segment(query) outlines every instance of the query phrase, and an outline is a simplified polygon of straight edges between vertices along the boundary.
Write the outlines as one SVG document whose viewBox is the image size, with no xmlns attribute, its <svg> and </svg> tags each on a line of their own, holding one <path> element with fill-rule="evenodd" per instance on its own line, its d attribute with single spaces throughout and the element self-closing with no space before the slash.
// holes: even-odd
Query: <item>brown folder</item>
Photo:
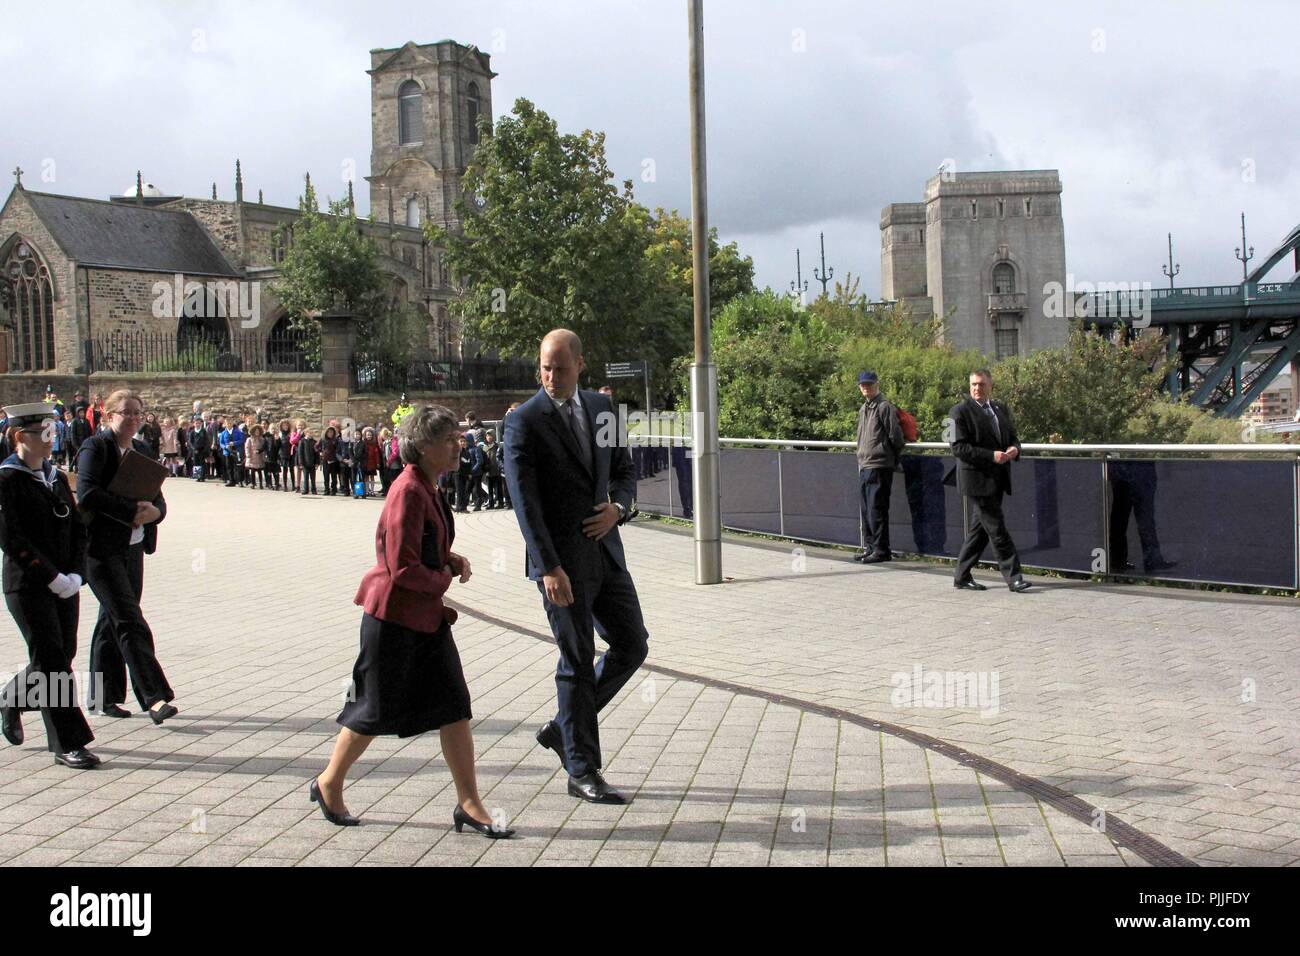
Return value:
<svg viewBox="0 0 1300 956">
<path fill-rule="evenodd" d="M 122 458 L 117 473 L 107 489 L 110 493 L 135 501 L 152 501 L 158 494 L 164 480 L 169 474 L 168 468 L 129 448 Z"/>
</svg>

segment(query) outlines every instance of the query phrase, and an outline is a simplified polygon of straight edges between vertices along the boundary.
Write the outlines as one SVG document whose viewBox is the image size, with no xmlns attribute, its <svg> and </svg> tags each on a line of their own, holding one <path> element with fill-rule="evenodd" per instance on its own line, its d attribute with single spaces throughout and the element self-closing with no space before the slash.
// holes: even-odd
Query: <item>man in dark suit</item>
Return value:
<svg viewBox="0 0 1300 956">
<path fill-rule="evenodd" d="M 596 803 L 624 803 L 625 799 L 602 779 L 597 714 L 628 681 L 647 656 L 647 636 L 634 584 L 627 570 L 617 526 L 627 520 L 636 489 L 629 449 L 619 444 L 609 397 L 576 388 L 583 367 L 582 345 L 574 332 L 557 328 L 542 340 L 540 352 L 541 391 L 505 418 L 505 471 L 509 493 L 526 546 L 526 572 L 542 592 L 543 604 L 561 655 L 556 672 L 558 714 L 536 733 L 539 744 L 556 752 L 569 775 L 568 794 Z M 594 629 L 598 629 L 610 649 L 595 663 Z"/>
<path fill-rule="evenodd" d="M 1016 548 L 1006 527 L 1002 511 L 1002 495 L 1011 493 L 1010 464 L 1020 456 L 1020 445 L 1009 411 L 1003 403 L 992 400 L 991 373 L 984 368 L 970 374 L 970 397 L 953 407 L 950 412 L 952 427 L 951 447 L 957 459 L 956 474 L 958 490 L 970 499 L 970 520 L 967 536 L 958 556 L 954 582 L 955 588 L 980 591 L 987 589 L 971 577 L 971 571 L 984 549 L 991 541 L 1003 575 L 1011 591 L 1018 593 L 1031 587 L 1023 578 Z"/>
</svg>

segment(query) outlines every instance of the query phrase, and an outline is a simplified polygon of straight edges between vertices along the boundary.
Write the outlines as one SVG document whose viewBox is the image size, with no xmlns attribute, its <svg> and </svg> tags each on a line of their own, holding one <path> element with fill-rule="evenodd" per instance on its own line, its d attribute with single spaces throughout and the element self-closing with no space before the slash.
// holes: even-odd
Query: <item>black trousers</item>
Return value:
<svg viewBox="0 0 1300 956">
<path fill-rule="evenodd" d="M 866 468 L 860 470 L 863 518 L 865 527 L 864 552 L 868 554 L 890 554 L 889 513 L 894 471 L 888 468 Z"/>
<path fill-rule="evenodd" d="M 129 547 L 125 555 L 106 559 L 87 557 L 87 577 L 93 592 L 100 603 L 99 615 L 93 632 L 90 659 L 92 680 L 102 680 L 102 699 L 89 701 L 91 707 L 98 710 L 109 704 L 123 704 L 126 694 L 126 679 L 128 672 L 137 701 L 145 711 L 158 701 L 170 702 L 175 696 L 156 657 L 153 634 L 141 611 L 140 602 L 143 587 L 144 545 L 140 543 Z"/>
<path fill-rule="evenodd" d="M 597 581 L 570 579 L 574 602 L 568 607 L 555 606 L 546 598 L 544 582 L 537 581 L 545 610 L 560 653 L 556 674 L 558 712 L 555 721 L 563 736 L 564 763 L 570 776 L 583 776 L 602 767 L 597 716 L 629 680 L 647 656 L 648 637 L 633 580 L 602 548 L 602 574 Z M 597 628 L 610 649 L 593 665 L 595 653 L 594 632 Z"/>
<path fill-rule="evenodd" d="M 86 746 L 94 737 L 78 703 L 72 672 L 72 662 L 76 655 L 79 596 L 61 600 L 50 593 L 22 591 L 5 594 L 5 602 L 28 646 L 30 663 L 13 678 L 0 694 L 5 704 L 26 712 L 39 709 L 45 724 L 48 750 L 60 754 Z"/>
<path fill-rule="evenodd" d="M 316 467 L 305 465 L 299 466 L 299 470 L 301 477 L 301 493 L 305 495 L 309 493 L 312 494 L 317 494 L 316 473 Z"/>
<path fill-rule="evenodd" d="M 1020 561 L 1013 541 L 1006 527 L 1002 509 L 1002 492 L 987 496 L 967 496 L 971 508 L 967 536 L 959 553 L 954 579 L 960 583 L 970 577 L 972 569 L 987 545 L 991 542 L 1003 576 L 1009 584 L 1021 576 Z"/>
<path fill-rule="evenodd" d="M 466 511 L 469 497 L 469 487 L 472 480 L 471 476 L 456 473 L 455 477 L 456 499 L 456 511 L 461 512 Z"/>
</svg>

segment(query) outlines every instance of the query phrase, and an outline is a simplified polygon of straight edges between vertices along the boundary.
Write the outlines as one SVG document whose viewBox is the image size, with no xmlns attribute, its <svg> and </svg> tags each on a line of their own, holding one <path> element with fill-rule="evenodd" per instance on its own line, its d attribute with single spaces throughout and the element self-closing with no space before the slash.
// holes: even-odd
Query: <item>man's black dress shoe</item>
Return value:
<svg viewBox="0 0 1300 956">
<path fill-rule="evenodd" d="M 319 805 L 322 813 L 327 821 L 337 826 L 356 826 L 360 824 L 360 819 L 347 813 L 340 814 L 332 811 L 327 807 L 319 788 L 318 779 L 314 778 L 309 787 L 309 800 Z"/>
<path fill-rule="evenodd" d="M 608 785 L 599 772 L 593 771 L 582 777 L 569 777 L 567 790 L 569 794 L 594 803 L 609 804 L 623 804 L 628 803 L 622 794 Z"/>
<path fill-rule="evenodd" d="M 888 552 L 876 552 L 867 556 L 862 559 L 862 563 L 866 564 L 886 562 L 892 560 L 892 553 Z"/>
<path fill-rule="evenodd" d="M 548 720 L 536 733 L 535 738 L 541 746 L 554 752 L 559 759 L 563 769 L 564 765 L 563 745 L 562 734 L 559 727 L 553 720 Z"/>
<path fill-rule="evenodd" d="M 25 738 L 21 720 L 21 715 L 17 708 L 10 706 L 0 707 L 0 718 L 2 718 L 2 730 L 4 738 L 15 747 L 23 744 Z"/>
<path fill-rule="evenodd" d="M 864 551 L 853 555 L 852 560 L 860 563 L 864 561 L 869 556 L 869 552 Z"/>
<path fill-rule="evenodd" d="M 161 707 L 149 710 L 149 716 L 156 725 L 160 725 L 167 719 L 174 716 L 179 713 L 178 709 L 169 703 L 164 703 Z"/>
<path fill-rule="evenodd" d="M 453 822 L 456 832 L 460 833 L 466 825 L 483 834 L 490 839 L 509 839 L 517 832 L 511 828 L 500 828 L 493 824 L 485 824 L 480 822 L 467 813 L 458 804 L 453 813 Z"/>
<path fill-rule="evenodd" d="M 988 590 L 986 586 L 974 580 L 969 578 L 964 581 L 954 582 L 953 588 L 976 591 L 983 591 Z"/>
<path fill-rule="evenodd" d="M 83 748 L 77 748 L 70 751 L 61 753 L 55 752 L 54 757 L 55 762 L 75 769 L 92 769 L 98 766 L 100 762 L 98 758 Z"/>
<path fill-rule="evenodd" d="M 1022 577 L 1009 584 L 1009 590 L 1014 593 L 1021 593 L 1029 590 L 1032 586 L 1029 582 L 1025 581 Z"/>
<path fill-rule="evenodd" d="M 129 718 L 132 714 L 117 704 L 109 704 L 101 708 L 89 707 L 88 712 L 93 715 L 117 718 Z"/>
</svg>

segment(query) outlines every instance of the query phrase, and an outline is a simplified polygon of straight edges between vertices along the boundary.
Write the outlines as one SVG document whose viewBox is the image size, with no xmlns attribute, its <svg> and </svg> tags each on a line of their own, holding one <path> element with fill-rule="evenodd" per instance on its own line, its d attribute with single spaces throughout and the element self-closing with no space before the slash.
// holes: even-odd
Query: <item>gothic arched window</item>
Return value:
<svg viewBox="0 0 1300 956">
<path fill-rule="evenodd" d="M 412 197 L 407 200 L 406 207 L 406 220 L 405 224 L 408 226 L 417 227 L 421 225 L 421 213 L 418 197 Z"/>
<path fill-rule="evenodd" d="M 52 370 L 56 368 L 52 284 L 48 267 L 28 244 L 20 240 L 14 246 L 4 266 L 3 278 L 8 285 L 13 332 L 12 371 L 35 371 Z"/>
<path fill-rule="evenodd" d="M 413 80 L 409 80 L 402 84 L 398 92 L 399 120 L 399 145 L 421 144 L 423 137 L 423 128 L 421 102 L 422 92 L 418 83 Z"/>
<path fill-rule="evenodd" d="M 477 145 L 479 141 L 478 122 L 480 111 L 480 103 L 478 87 L 472 81 L 467 88 L 467 107 L 468 129 L 467 141 L 472 145 Z"/>
<path fill-rule="evenodd" d="M 995 294 L 1007 294 L 1015 292 L 1015 271 L 1012 265 L 1002 261 L 995 266 L 992 274 L 993 282 L 993 290 Z"/>
</svg>

